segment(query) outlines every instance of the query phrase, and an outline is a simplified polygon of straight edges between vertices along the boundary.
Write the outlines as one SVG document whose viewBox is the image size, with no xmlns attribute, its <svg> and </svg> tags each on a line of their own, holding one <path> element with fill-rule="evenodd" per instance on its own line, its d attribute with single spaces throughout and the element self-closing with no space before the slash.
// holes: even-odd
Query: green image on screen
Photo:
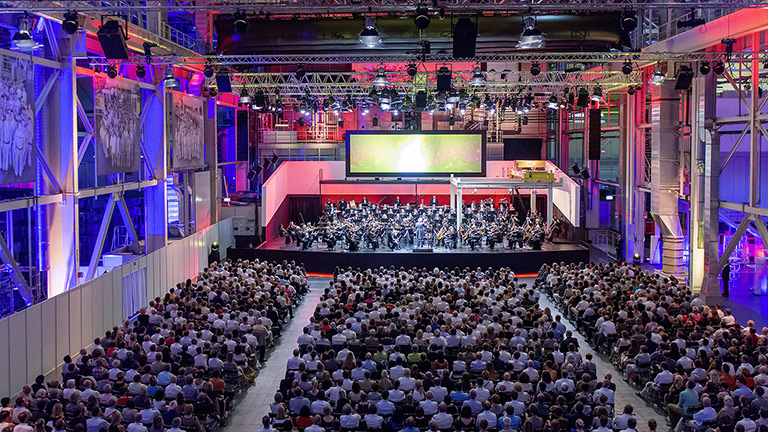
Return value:
<svg viewBox="0 0 768 432">
<path fill-rule="evenodd" d="M 410 173 L 445 174 L 478 173 L 482 172 L 482 135 L 478 134 L 351 134 L 349 138 L 349 153 L 350 173 L 364 174 L 369 173 Z"/>
</svg>

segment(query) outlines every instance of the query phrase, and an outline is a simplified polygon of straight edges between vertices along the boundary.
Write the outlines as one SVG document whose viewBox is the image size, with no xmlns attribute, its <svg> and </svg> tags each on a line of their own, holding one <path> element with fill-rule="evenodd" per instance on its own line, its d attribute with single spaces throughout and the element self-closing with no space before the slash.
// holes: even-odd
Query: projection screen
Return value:
<svg viewBox="0 0 768 432">
<path fill-rule="evenodd" d="M 486 151 L 484 132 L 420 131 L 346 131 L 346 175 L 353 177 L 412 177 L 416 176 L 431 177 L 448 176 L 452 174 L 457 177 L 484 176 Z"/>
</svg>

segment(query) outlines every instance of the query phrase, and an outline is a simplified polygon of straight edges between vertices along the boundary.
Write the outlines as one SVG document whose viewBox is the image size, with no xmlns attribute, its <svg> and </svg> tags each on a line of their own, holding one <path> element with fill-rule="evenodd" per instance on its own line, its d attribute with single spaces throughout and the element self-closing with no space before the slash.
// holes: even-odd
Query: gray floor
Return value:
<svg viewBox="0 0 768 432">
<path fill-rule="evenodd" d="M 321 295 L 328 282 L 329 278 L 310 278 L 311 289 L 296 312 L 293 320 L 257 377 L 254 384 L 248 391 L 245 397 L 237 406 L 231 416 L 229 424 L 222 432 L 250 432 L 261 428 L 261 418 L 268 413 L 268 406 L 273 401 L 274 393 L 278 389 L 280 381 L 284 376 L 286 362 L 290 357 L 305 324 L 309 322 Z M 590 347 L 579 334 L 575 332 L 580 343 L 582 356 L 591 351 L 598 369 L 598 376 L 602 378 L 606 372 L 611 372 L 617 387 L 615 398 L 616 410 L 620 412 L 626 404 L 632 404 L 638 419 L 638 430 L 646 430 L 648 420 L 654 418 L 661 429 L 665 423 L 663 417 L 636 395 L 636 390 L 628 384 L 611 364 L 602 360 Z M 548 307 L 557 315 L 557 308 L 543 295 L 540 301 L 541 307 Z M 567 328 L 574 330 L 572 324 L 564 319 Z M 533 280 L 522 280 L 531 286 Z"/>
</svg>

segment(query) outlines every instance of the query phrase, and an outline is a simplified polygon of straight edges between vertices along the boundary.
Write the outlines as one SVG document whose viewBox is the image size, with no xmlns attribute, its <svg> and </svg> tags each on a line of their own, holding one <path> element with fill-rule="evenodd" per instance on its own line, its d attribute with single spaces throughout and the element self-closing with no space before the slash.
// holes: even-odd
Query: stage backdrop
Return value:
<svg viewBox="0 0 768 432">
<path fill-rule="evenodd" d="M 178 169 L 199 167 L 204 165 L 204 157 L 203 100 L 175 91 L 171 93 L 172 101 L 173 153 L 173 168 Z"/>
<path fill-rule="evenodd" d="M 410 131 L 346 131 L 347 145 L 347 176 L 387 177 L 416 176 L 430 177 L 455 175 L 460 176 L 485 176 L 485 134 L 479 132 L 425 131 L 418 133 Z"/>
<path fill-rule="evenodd" d="M 101 175 L 139 171 L 141 167 L 141 160 L 140 141 L 141 137 L 140 110 L 141 103 L 139 89 L 133 82 L 120 79 L 110 79 L 102 75 L 95 75 L 94 80 L 94 123 L 97 142 L 96 149 L 97 173 Z"/>
<path fill-rule="evenodd" d="M 34 112 L 35 100 L 33 66 L 31 61 L 5 55 L 0 55 L 0 184 L 6 185 L 31 182 L 35 181 L 36 171 L 36 156 L 33 146 L 36 145 L 35 138 Z"/>
</svg>

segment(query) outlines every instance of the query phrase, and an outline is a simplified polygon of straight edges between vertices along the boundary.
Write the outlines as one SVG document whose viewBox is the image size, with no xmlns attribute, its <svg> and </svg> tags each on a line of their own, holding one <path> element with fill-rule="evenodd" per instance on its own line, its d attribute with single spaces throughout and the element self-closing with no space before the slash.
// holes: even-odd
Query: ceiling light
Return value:
<svg viewBox="0 0 768 432">
<path fill-rule="evenodd" d="M 296 80 L 300 80 L 304 78 L 306 74 L 306 71 L 303 64 L 298 64 L 295 73 Z"/>
<path fill-rule="evenodd" d="M 531 75 L 536 76 L 537 76 L 540 74 L 541 70 L 540 66 L 538 62 L 533 62 L 530 69 Z"/>
<path fill-rule="evenodd" d="M 12 44 L 14 48 L 20 51 L 29 52 L 38 48 L 39 46 L 37 42 L 33 40 L 29 29 L 30 28 L 30 24 L 26 16 L 19 25 L 19 29 L 12 38 Z"/>
<path fill-rule="evenodd" d="M 717 61 L 714 66 L 713 70 L 716 74 L 721 75 L 725 72 L 725 66 L 723 62 L 721 61 Z"/>
<path fill-rule="evenodd" d="M 241 11 L 234 12 L 233 23 L 233 30 L 236 35 L 244 34 L 247 30 L 248 26 L 247 18 L 245 12 Z"/>
<path fill-rule="evenodd" d="M 598 102 L 603 100 L 603 95 L 602 90 L 600 86 L 596 86 L 593 91 L 593 93 L 590 99 L 593 101 Z"/>
<path fill-rule="evenodd" d="M 654 85 L 660 85 L 664 82 L 666 77 L 661 68 L 658 64 L 654 69 L 654 73 L 651 77 L 649 82 Z"/>
<path fill-rule="evenodd" d="M 637 21 L 636 12 L 630 9 L 628 9 L 622 12 L 621 21 L 621 28 L 626 31 L 630 32 L 636 29 L 637 25 Z"/>
<path fill-rule="evenodd" d="M 588 105 L 589 93 L 587 89 L 585 88 L 580 88 L 579 91 L 578 97 L 576 103 L 578 107 L 583 108 L 587 107 Z"/>
<path fill-rule="evenodd" d="M 65 13 L 62 22 L 62 30 L 67 34 L 72 35 L 77 32 L 79 28 L 78 15 L 75 11 L 70 11 Z"/>
<path fill-rule="evenodd" d="M 417 66 L 415 63 L 409 63 L 407 66 L 406 71 L 408 75 L 412 78 L 416 75 L 418 71 Z"/>
<path fill-rule="evenodd" d="M 365 25 L 364 29 L 360 32 L 359 36 L 359 40 L 361 44 L 368 48 L 375 48 L 382 43 L 379 33 L 376 28 L 376 24 L 375 18 L 371 17 L 365 17 Z"/>
<path fill-rule="evenodd" d="M 211 78 L 213 77 L 215 72 L 212 65 L 208 64 L 206 64 L 204 68 L 204 76 L 207 78 Z"/>
<path fill-rule="evenodd" d="M 165 88 L 174 89 L 179 88 L 180 84 L 179 80 L 174 75 L 174 71 L 172 66 L 169 66 L 163 79 L 163 87 Z"/>
<path fill-rule="evenodd" d="M 118 74 L 117 67 L 114 65 L 110 65 L 107 70 L 107 75 L 110 79 L 114 79 L 116 78 Z"/>
<path fill-rule="evenodd" d="M 136 69 L 136 76 L 141 79 L 143 79 L 146 75 L 146 70 L 144 65 L 138 65 Z"/>
<path fill-rule="evenodd" d="M 420 30 L 425 30 L 429 25 L 430 21 L 429 12 L 427 8 L 421 7 L 416 8 L 416 14 L 414 18 L 414 23 L 416 27 Z"/>
<path fill-rule="evenodd" d="M 629 86 L 628 91 L 627 89 L 627 94 L 631 96 L 635 94 L 636 93 L 636 89 L 635 86 Z"/>
<path fill-rule="evenodd" d="M 517 49 L 539 49 L 544 47 L 544 40 L 543 35 L 536 25 L 535 17 L 531 16 L 526 16 L 524 19 L 524 28 L 517 45 Z"/>
<path fill-rule="evenodd" d="M 241 104 L 248 104 L 250 101 L 250 96 L 246 88 L 242 88 L 240 93 L 239 102 Z"/>
<path fill-rule="evenodd" d="M 482 74 L 481 69 L 478 65 L 474 68 L 474 72 L 472 77 L 470 80 L 470 84 L 474 86 L 478 86 L 486 84 L 487 81 L 485 76 Z"/>
<path fill-rule="evenodd" d="M 706 75 L 710 73 L 711 69 L 711 67 L 708 61 L 703 61 L 700 65 L 700 66 L 699 70 L 702 75 Z"/>
<path fill-rule="evenodd" d="M 633 69 L 632 61 L 630 60 L 626 60 L 623 64 L 622 68 L 622 72 L 626 75 L 630 75 L 632 73 Z"/>
<path fill-rule="evenodd" d="M 378 69 L 377 73 L 373 80 L 373 83 L 377 86 L 378 86 L 382 87 L 387 85 L 388 81 L 385 69 L 382 65 Z"/>
</svg>

